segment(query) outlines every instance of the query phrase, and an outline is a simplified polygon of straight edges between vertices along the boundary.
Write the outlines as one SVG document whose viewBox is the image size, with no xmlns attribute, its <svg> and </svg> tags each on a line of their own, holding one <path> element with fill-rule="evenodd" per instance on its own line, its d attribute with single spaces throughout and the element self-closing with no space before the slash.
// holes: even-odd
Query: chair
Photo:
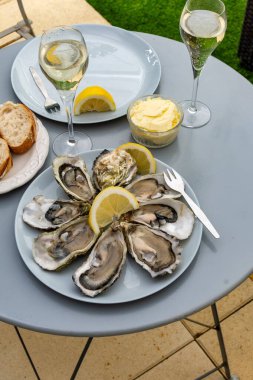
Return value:
<svg viewBox="0 0 253 380">
<path fill-rule="evenodd" d="M 17 2 L 20 12 L 22 16 L 23 20 L 19 22 L 15 25 L 8 28 L 1 32 L 0 33 L 0 39 L 8 35 L 13 33 L 17 33 L 18 35 L 11 40 L 1 45 L 0 44 L 0 48 L 4 47 L 22 38 L 28 39 L 31 38 L 35 37 L 35 35 L 33 30 L 31 26 L 32 22 L 33 21 L 29 20 L 24 9 L 23 5 L 22 0 L 17 0 Z"/>
<path fill-rule="evenodd" d="M 248 0 L 246 10 L 243 26 L 240 41 L 238 53 L 238 55 L 240 59 L 241 66 L 251 71 L 253 71 L 253 30 L 252 26 L 253 20 L 253 0 Z"/>
</svg>

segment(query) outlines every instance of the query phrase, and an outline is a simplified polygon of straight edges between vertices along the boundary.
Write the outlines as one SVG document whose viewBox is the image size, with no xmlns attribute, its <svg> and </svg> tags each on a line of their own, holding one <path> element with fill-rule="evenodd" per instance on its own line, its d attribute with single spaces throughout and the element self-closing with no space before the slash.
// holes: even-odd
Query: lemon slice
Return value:
<svg viewBox="0 0 253 380">
<path fill-rule="evenodd" d="M 81 92 L 77 96 L 74 103 L 74 114 L 79 115 L 82 113 L 96 111 L 96 112 L 115 111 L 116 107 L 114 100 L 112 96 L 108 91 L 103 88 L 99 86 L 91 86 L 86 88 Z"/>
<path fill-rule="evenodd" d="M 51 46 L 47 51 L 46 56 L 46 60 L 47 58 L 48 62 L 54 65 L 60 65 L 62 63 L 58 56 L 55 53 L 55 51 L 58 46 L 58 44 Z"/>
<path fill-rule="evenodd" d="M 137 172 L 142 175 L 147 174 L 152 174 L 156 172 L 156 162 L 154 157 L 151 152 L 147 148 L 142 145 L 135 143 L 130 142 L 119 146 L 120 147 L 117 148 L 126 150 L 135 160 L 137 165 L 138 170 Z"/>
<path fill-rule="evenodd" d="M 112 186 L 103 190 L 97 195 L 92 204 L 89 214 L 89 223 L 91 227 L 95 233 L 99 233 L 100 229 L 111 223 L 115 218 L 119 218 L 123 214 L 131 210 L 139 208 L 138 202 L 134 195 L 125 189 L 121 187 L 116 186 Z"/>
</svg>

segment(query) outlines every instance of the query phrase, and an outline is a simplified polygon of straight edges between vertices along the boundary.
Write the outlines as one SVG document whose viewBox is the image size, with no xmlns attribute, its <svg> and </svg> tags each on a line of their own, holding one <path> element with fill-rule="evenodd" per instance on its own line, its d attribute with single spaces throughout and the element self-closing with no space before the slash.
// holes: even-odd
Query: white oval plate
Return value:
<svg viewBox="0 0 253 380">
<path fill-rule="evenodd" d="M 6 193 L 16 188 L 21 186 L 27 182 L 34 177 L 34 176 L 39 170 L 43 165 L 45 161 L 48 154 L 49 148 L 49 136 L 47 131 L 39 119 L 36 119 L 37 129 L 37 136 L 35 144 L 24 154 L 12 154 L 13 162 L 13 166 L 10 170 L 0 181 L 0 194 Z"/>
<path fill-rule="evenodd" d="M 84 124 L 101 122 L 117 118 L 126 114 L 128 106 L 133 100 L 141 96 L 153 94 L 159 83 L 161 75 L 161 67 L 159 59 L 153 48 L 145 41 L 131 32 L 116 27 L 101 25 L 75 25 L 82 32 L 87 43 L 89 54 L 89 65 L 84 77 L 79 86 L 77 92 L 78 93 L 87 86 L 98 85 L 103 87 L 111 93 L 115 100 L 117 109 L 113 112 L 109 112 L 95 113 L 97 112 L 86 113 L 79 116 L 74 116 L 74 123 Z M 40 37 L 36 37 L 26 44 L 16 57 L 12 67 L 11 76 L 12 87 L 20 100 L 31 109 L 38 114 L 56 121 L 67 122 L 66 115 L 63 105 L 59 112 L 49 113 L 44 109 L 44 99 L 33 79 L 29 70 L 29 66 L 33 66 L 41 76 L 50 96 L 62 105 L 58 92 L 54 87 L 46 78 L 39 67 L 38 56 Z"/>
<path fill-rule="evenodd" d="M 33 274 L 44 284 L 57 292 L 73 299 L 85 302 L 101 304 L 114 304 L 132 301 L 144 298 L 157 292 L 166 287 L 178 278 L 187 268 L 191 263 L 197 253 L 201 239 L 202 233 L 202 224 L 196 219 L 192 235 L 183 243 L 182 262 L 174 273 L 163 277 L 153 279 L 146 271 L 136 264 L 133 259 L 128 257 L 126 264 L 118 280 L 108 289 L 103 293 L 94 298 L 89 298 L 81 293 L 72 280 L 72 275 L 75 271 L 82 263 L 84 259 L 80 257 L 61 272 L 52 272 L 46 271 L 36 264 L 32 256 L 32 246 L 33 240 L 38 234 L 38 232 L 25 224 L 22 220 L 22 211 L 24 207 L 35 195 L 42 194 L 46 197 L 51 198 L 67 197 L 54 179 L 51 166 L 35 179 L 27 189 L 20 201 L 16 214 L 15 225 L 15 235 L 18 248 L 21 256 L 24 262 Z M 80 155 L 85 161 L 90 172 L 94 160 L 103 150 L 94 150 Z M 170 167 L 157 159 L 157 172 L 163 171 Z M 193 199 L 198 204 L 197 198 L 189 185 L 185 183 L 186 187 L 186 191 Z"/>
</svg>

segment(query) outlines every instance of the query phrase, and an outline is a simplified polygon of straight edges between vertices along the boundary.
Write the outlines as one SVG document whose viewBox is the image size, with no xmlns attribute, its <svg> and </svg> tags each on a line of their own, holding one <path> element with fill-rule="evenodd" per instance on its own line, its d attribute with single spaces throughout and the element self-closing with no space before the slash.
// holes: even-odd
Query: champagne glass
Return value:
<svg viewBox="0 0 253 380">
<path fill-rule="evenodd" d="M 191 128 L 196 128 L 201 127 L 208 123 L 211 117 L 211 113 L 207 105 L 201 102 L 197 101 L 197 93 L 200 74 L 208 58 L 223 39 L 225 34 L 227 24 L 225 6 L 221 0 L 188 0 L 183 9 L 180 21 L 180 34 L 189 52 L 192 65 L 194 81 L 192 95 L 192 99 L 184 101 L 180 103 L 184 112 L 183 126 Z"/>
<path fill-rule="evenodd" d="M 85 41 L 80 31 L 68 26 L 61 26 L 45 32 L 41 38 L 39 52 L 39 63 L 43 72 L 52 83 L 58 91 L 66 110 L 68 125 L 68 131 L 57 136 L 53 143 L 53 150 L 56 155 L 77 155 L 91 149 L 92 143 L 90 139 L 86 134 L 79 132 L 74 132 L 72 117 L 73 102 L 78 84 L 85 74 L 88 64 L 88 53 Z"/>
</svg>

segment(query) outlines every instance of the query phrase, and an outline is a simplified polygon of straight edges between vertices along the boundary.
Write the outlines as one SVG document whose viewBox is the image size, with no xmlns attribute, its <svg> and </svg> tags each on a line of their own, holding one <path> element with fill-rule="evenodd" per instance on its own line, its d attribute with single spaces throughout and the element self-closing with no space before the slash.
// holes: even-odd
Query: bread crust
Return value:
<svg viewBox="0 0 253 380">
<path fill-rule="evenodd" d="M 27 152 L 35 142 L 36 140 L 36 129 L 37 131 L 36 124 L 36 119 L 33 113 L 29 108 L 22 104 L 15 104 L 11 102 L 5 102 L 0 109 L 0 136 L 6 140 L 9 146 L 13 153 L 17 154 L 21 154 Z M 16 108 L 20 107 L 26 114 L 29 120 L 31 125 L 29 133 L 27 135 L 20 145 L 16 145 L 12 144 L 12 143 L 4 133 L 3 128 L 1 131 L 1 113 L 3 113 L 4 112 L 6 107 L 11 107 Z"/>
<path fill-rule="evenodd" d="M 4 177 L 11 168 L 13 166 L 13 162 L 12 158 L 7 142 L 3 139 L 0 138 L 0 152 L 3 154 L 0 154 L 1 159 L 0 160 L 0 179 Z"/>
<path fill-rule="evenodd" d="M 27 114 L 28 114 L 31 121 L 31 129 L 29 134 L 20 146 L 10 146 L 10 149 L 16 154 L 21 154 L 27 152 L 35 142 L 36 140 L 36 121 L 34 115 L 30 109 L 24 105 L 23 104 L 19 104 L 20 107 L 24 107 L 23 108 Z"/>
</svg>

